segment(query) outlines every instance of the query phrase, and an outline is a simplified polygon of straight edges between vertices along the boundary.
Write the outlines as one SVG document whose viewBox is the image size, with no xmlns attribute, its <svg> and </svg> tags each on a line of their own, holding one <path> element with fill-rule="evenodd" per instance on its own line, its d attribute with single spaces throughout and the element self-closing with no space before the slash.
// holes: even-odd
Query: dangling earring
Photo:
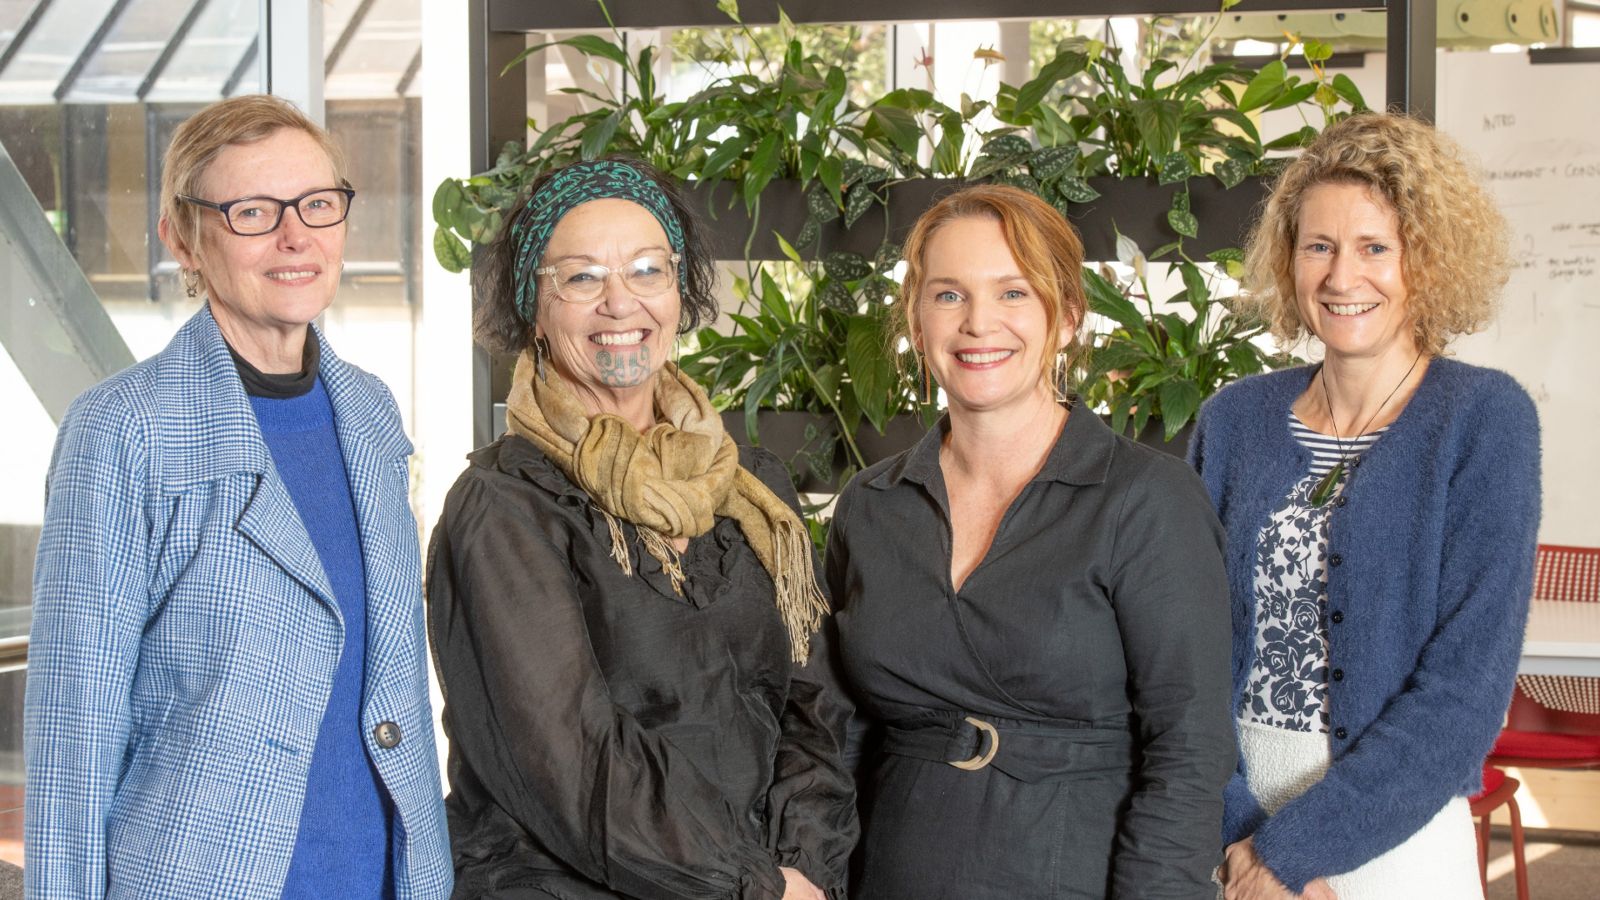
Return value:
<svg viewBox="0 0 1600 900">
<path fill-rule="evenodd" d="M 1068 388 L 1070 369 L 1068 352 L 1064 348 L 1056 355 L 1053 371 L 1052 384 L 1055 400 L 1059 403 L 1066 403 L 1072 398 Z"/>
<path fill-rule="evenodd" d="M 921 370 L 922 380 L 922 405 L 928 406 L 934 403 L 931 374 L 926 362 L 926 358 L 919 355 L 919 366 Z"/>
<path fill-rule="evenodd" d="M 533 342 L 533 347 L 535 358 L 536 375 L 541 380 L 547 380 L 544 362 L 545 356 L 549 353 L 544 344 L 544 338 L 536 336 Z"/>
<path fill-rule="evenodd" d="M 198 291 L 200 280 L 200 274 L 198 270 L 185 268 L 181 270 L 181 281 L 183 285 L 185 293 L 189 298 L 194 298 L 198 296 Z"/>
</svg>

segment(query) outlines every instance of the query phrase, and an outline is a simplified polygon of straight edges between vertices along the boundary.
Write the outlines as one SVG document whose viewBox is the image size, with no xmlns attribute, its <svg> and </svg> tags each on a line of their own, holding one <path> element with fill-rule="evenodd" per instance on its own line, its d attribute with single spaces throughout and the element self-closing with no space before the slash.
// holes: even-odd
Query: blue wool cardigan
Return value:
<svg viewBox="0 0 1600 900">
<path fill-rule="evenodd" d="M 1509 702 L 1531 590 L 1540 506 L 1539 433 L 1534 403 L 1508 374 L 1446 359 L 1435 359 L 1400 417 L 1354 468 L 1331 516 L 1328 607 L 1330 668 L 1343 670 L 1343 679 L 1329 682 L 1331 767 L 1321 781 L 1269 817 L 1248 790 L 1242 759 L 1225 792 L 1224 841 L 1228 844 L 1253 834 L 1258 855 L 1287 887 L 1299 893 L 1310 879 L 1351 871 L 1399 844 L 1426 824 L 1451 798 L 1480 789 L 1482 761 L 1493 744 Z M 1254 567 L 1258 536 L 1273 509 L 1310 468 L 1311 456 L 1288 431 L 1289 407 L 1308 386 L 1317 367 L 1304 367 L 1244 379 L 1220 392 L 1203 407 L 1190 451 L 1227 532 L 1233 632 L 1233 696 L 1236 710 L 1252 664 L 1255 614 Z"/>
</svg>

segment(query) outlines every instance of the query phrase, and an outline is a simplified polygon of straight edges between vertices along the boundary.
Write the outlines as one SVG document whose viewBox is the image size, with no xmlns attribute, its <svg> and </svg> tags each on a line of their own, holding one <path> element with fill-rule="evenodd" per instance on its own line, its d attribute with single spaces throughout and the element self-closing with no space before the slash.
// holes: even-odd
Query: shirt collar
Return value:
<svg viewBox="0 0 1600 900">
<path fill-rule="evenodd" d="M 223 337 L 248 396 L 275 399 L 292 399 L 309 394 L 317 381 L 320 358 L 320 342 L 314 329 L 308 326 L 302 354 L 302 368 L 299 372 L 280 374 L 263 372 L 247 360 Z"/>
<path fill-rule="evenodd" d="M 535 484 L 557 497 L 576 497 L 588 499 L 587 493 L 574 483 L 560 467 L 525 437 L 508 431 L 493 443 L 468 454 L 468 459 L 474 464 L 516 476 Z"/>
<path fill-rule="evenodd" d="M 1054 481 L 1074 485 L 1101 484 L 1106 478 L 1117 443 L 1117 436 L 1101 419 L 1079 401 L 1074 400 L 1066 423 L 1033 481 Z M 945 415 L 902 457 L 867 483 L 871 487 L 886 489 L 902 481 L 911 481 L 928 487 L 939 474 L 939 451 L 943 440 L 950 427 L 949 416 Z"/>
</svg>

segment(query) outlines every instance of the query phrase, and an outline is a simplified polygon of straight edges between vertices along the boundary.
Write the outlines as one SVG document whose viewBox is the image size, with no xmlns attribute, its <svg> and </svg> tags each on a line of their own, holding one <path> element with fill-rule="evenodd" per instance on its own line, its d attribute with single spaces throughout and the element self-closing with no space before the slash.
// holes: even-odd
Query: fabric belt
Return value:
<svg viewBox="0 0 1600 900">
<path fill-rule="evenodd" d="M 1096 773 L 1130 773 L 1133 765 L 1132 740 L 1125 721 L 1075 725 L 1035 722 L 959 713 L 948 716 L 887 724 L 881 751 L 886 754 L 944 763 L 972 772 L 992 767 L 1022 781 L 1035 782 L 1073 775 Z"/>
</svg>

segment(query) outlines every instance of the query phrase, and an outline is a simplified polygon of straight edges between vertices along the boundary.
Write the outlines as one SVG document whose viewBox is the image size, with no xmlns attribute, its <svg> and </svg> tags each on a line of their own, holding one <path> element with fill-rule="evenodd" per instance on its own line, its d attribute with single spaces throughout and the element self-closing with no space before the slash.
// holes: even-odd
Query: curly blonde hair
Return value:
<svg viewBox="0 0 1600 900">
<path fill-rule="evenodd" d="M 1401 263 L 1416 347 L 1428 355 L 1439 355 L 1453 337 L 1478 331 L 1492 320 L 1500 293 L 1509 276 L 1508 226 L 1478 174 L 1457 143 L 1428 124 L 1401 114 L 1372 112 L 1353 115 L 1325 130 L 1279 177 L 1246 243 L 1245 297 L 1284 345 L 1291 345 L 1308 335 L 1296 301 L 1293 265 L 1298 218 L 1309 189 L 1331 183 L 1367 185 L 1396 211 L 1402 245 Z"/>
<path fill-rule="evenodd" d="M 1081 278 L 1084 250 L 1075 228 L 1055 208 L 1035 194 L 1009 185 L 983 184 L 963 188 L 943 197 L 916 220 L 901 252 L 907 266 L 899 295 L 891 310 L 890 340 L 912 339 L 914 311 L 926 276 L 926 247 L 936 232 L 947 224 L 963 218 L 987 218 L 1000 223 L 1004 239 L 1028 283 L 1043 299 L 1046 312 L 1046 334 L 1055 334 L 1063 321 L 1071 322 L 1075 332 L 1080 331 L 1088 309 Z M 1041 361 L 1042 376 L 1051 377 L 1056 354 L 1045 353 Z M 1076 339 L 1065 349 L 1073 351 L 1078 343 Z"/>
</svg>

